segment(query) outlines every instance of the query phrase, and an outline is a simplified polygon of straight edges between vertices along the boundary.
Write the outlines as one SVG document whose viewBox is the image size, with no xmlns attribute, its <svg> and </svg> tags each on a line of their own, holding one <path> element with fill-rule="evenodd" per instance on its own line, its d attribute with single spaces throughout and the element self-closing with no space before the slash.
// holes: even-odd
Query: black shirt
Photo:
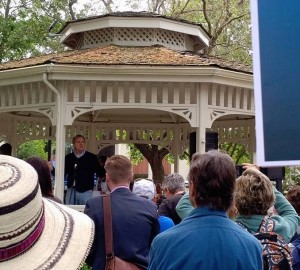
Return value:
<svg viewBox="0 0 300 270">
<path fill-rule="evenodd" d="M 76 191 L 80 192 L 84 192 L 89 190 L 93 190 L 94 186 L 94 175 L 95 173 L 98 177 L 100 173 L 100 166 L 97 157 L 93 154 L 87 151 L 80 157 L 78 159 L 73 152 L 65 156 L 65 175 L 67 178 L 67 187 L 70 188 L 74 185 L 75 180 L 75 187 Z"/>
<path fill-rule="evenodd" d="M 176 211 L 176 207 L 179 201 L 185 193 L 186 192 L 181 192 L 183 193 L 173 195 L 169 198 L 164 200 L 160 205 L 158 209 L 158 213 L 159 215 L 168 217 L 172 219 L 175 225 L 180 223 L 181 222 L 181 218 L 178 215 Z"/>
</svg>

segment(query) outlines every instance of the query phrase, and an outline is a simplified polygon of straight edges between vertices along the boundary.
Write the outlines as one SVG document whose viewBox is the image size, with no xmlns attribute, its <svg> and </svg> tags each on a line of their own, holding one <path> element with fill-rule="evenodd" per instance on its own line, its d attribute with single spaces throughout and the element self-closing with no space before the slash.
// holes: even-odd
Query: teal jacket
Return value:
<svg viewBox="0 0 300 270">
<path fill-rule="evenodd" d="M 194 208 L 191 203 L 189 198 L 189 194 L 187 193 L 183 195 L 183 196 L 179 201 L 176 207 L 176 211 L 179 216 L 182 220 L 189 215 L 189 214 Z"/>
<path fill-rule="evenodd" d="M 275 204 L 274 206 L 278 214 L 270 216 L 275 222 L 275 232 L 279 234 L 288 242 L 289 242 L 296 232 L 300 221 L 300 219 L 293 207 L 282 194 L 274 188 L 275 198 Z M 241 223 L 252 233 L 257 232 L 261 223 L 265 216 L 263 215 L 253 215 L 249 217 L 238 215 L 236 221 Z"/>
</svg>

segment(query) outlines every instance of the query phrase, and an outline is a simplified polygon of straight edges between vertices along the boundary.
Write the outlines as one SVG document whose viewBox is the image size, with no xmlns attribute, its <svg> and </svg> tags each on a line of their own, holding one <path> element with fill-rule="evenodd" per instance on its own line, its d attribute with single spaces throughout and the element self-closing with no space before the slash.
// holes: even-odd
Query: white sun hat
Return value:
<svg viewBox="0 0 300 270">
<path fill-rule="evenodd" d="M 80 269 L 84 262 L 87 256 L 93 241 L 94 233 L 94 225 L 91 219 L 84 214 L 67 207 L 43 198 L 40 191 L 37 174 L 33 167 L 24 161 L 13 157 L 0 155 L 0 269 L 12 269 L 33 270 L 52 269 L 65 270 Z"/>
<path fill-rule="evenodd" d="M 134 180 L 133 190 L 131 191 L 141 197 L 144 197 L 150 200 L 153 200 L 154 197 L 156 192 L 155 193 L 156 188 L 155 185 L 152 180 L 148 179 L 139 179 L 135 181 Z"/>
</svg>

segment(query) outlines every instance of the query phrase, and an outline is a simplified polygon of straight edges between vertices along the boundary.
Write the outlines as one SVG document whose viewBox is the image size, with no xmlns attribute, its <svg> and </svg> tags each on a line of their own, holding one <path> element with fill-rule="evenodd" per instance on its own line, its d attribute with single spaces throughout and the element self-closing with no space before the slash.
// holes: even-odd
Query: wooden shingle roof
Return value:
<svg viewBox="0 0 300 270">
<path fill-rule="evenodd" d="M 0 64 L 0 71 L 29 67 L 53 63 L 57 65 L 63 64 L 66 65 L 125 65 L 148 66 L 162 66 L 185 67 L 217 67 L 224 69 L 246 73 L 252 74 L 252 67 L 233 61 L 229 61 L 219 58 L 203 56 L 187 52 L 180 52 L 160 46 L 140 47 L 127 47 L 112 45 L 107 45 L 107 46 L 81 50 L 77 50 L 45 55 Z"/>
</svg>

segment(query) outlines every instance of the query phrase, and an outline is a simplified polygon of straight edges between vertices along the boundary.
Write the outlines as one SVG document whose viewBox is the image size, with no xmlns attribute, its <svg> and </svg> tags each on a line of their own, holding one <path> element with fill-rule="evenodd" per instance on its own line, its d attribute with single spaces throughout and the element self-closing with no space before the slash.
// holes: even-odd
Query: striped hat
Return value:
<svg viewBox="0 0 300 270">
<path fill-rule="evenodd" d="M 42 198 L 37 175 L 34 169 L 27 163 L 19 159 L 8 156 L 0 155 L 0 269 L 20 269 L 24 270 L 43 269 L 80 269 L 89 251 L 92 244 L 94 233 L 94 227 L 93 223 L 86 215 L 49 200 Z"/>
</svg>

